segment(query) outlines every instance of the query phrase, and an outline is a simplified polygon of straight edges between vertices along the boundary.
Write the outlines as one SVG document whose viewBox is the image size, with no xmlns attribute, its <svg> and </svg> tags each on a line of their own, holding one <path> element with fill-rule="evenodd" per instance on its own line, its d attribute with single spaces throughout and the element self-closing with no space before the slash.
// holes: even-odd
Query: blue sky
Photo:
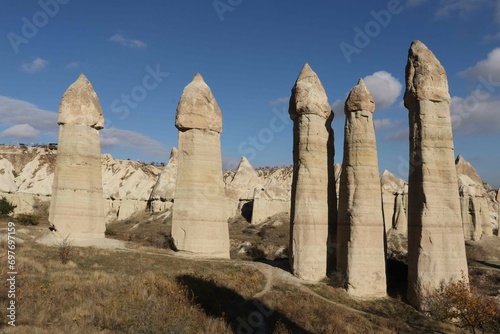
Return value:
<svg viewBox="0 0 500 334">
<path fill-rule="evenodd" d="M 484 180 L 496 187 L 500 186 L 500 156 L 498 146 L 500 139 L 500 4 L 498 0 L 406 0 L 374 1 L 291 0 L 285 1 L 253 0 L 188 1 L 2 0 L 0 16 L 0 142 L 52 142 L 57 140 L 57 109 L 64 90 L 83 72 L 92 83 L 100 99 L 106 120 L 106 129 L 101 131 L 102 151 L 117 158 L 149 161 L 167 161 L 170 148 L 177 145 L 177 131 L 174 124 L 176 106 L 185 85 L 189 83 L 196 72 L 200 72 L 213 91 L 223 113 L 222 154 L 226 168 L 234 166 L 242 155 L 246 155 L 254 166 L 292 164 L 292 125 L 287 112 L 290 91 L 304 63 L 308 62 L 320 77 L 335 112 L 333 124 L 335 132 L 336 162 L 341 162 L 343 141 L 343 104 L 348 91 L 363 77 L 376 101 L 375 119 L 380 170 L 388 169 L 400 177 L 406 178 L 408 163 L 408 115 L 401 103 L 404 89 L 404 73 L 409 45 L 413 39 L 420 39 L 434 52 L 447 71 L 451 95 L 456 154 L 461 154 L 475 166 Z"/>
</svg>

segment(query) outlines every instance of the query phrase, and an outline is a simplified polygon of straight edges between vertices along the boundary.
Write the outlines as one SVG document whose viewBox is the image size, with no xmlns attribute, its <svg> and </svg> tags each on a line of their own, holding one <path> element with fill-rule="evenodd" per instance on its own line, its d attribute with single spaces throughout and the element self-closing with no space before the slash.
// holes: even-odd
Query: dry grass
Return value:
<svg viewBox="0 0 500 334">
<path fill-rule="evenodd" d="M 148 212 L 141 212 L 125 220 L 111 223 L 107 225 L 106 235 L 111 238 L 126 241 L 131 241 L 146 247 L 154 247 L 167 249 L 172 246 L 170 237 L 171 231 L 171 225 L 172 219 L 171 215 L 167 215 L 159 213 L 152 214 Z"/>
<path fill-rule="evenodd" d="M 249 223 L 242 217 L 233 217 L 229 222 L 229 232 L 231 240 L 231 258 L 246 260 L 253 260 L 260 259 L 275 260 L 284 258 L 288 256 L 289 234 L 289 215 L 285 213 L 280 213 L 267 219 L 262 223 L 258 225 L 253 225 Z M 246 253 L 240 253 L 240 248 L 243 242 L 251 244 Z"/>
<path fill-rule="evenodd" d="M 210 282 L 238 292 L 241 298 L 249 298 L 263 288 L 265 282 L 262 274 L 255 270 L 232 263 L 193 261 L 151 254 L 140 254 L 129 252 L 114 252 L 89 248 L 75 248 L 70 261 L 63 265 L 59 260 L 58 249 L 32 243 L 27 241 L 17 252 L 17 310 L 16 333 L 231 333 L 230 326 L 224 317 L 211 317 L 195 302 L 192 291 L 196 286 L 188 287 L 180 281 L 178 277 L 192 277 L 202 282 Z M 4 278 L 7 271 L 5 258 L 6 244 L 2 243 L 0 272 Z M 3 292 L 0 296 L 0 307 L 6 307 L 8 300 Z M 6 317 L 1 317 L 0 327 L 6 326 Z"/>
<path fill-rule="evenodd" d="M 144 214 L 110 226 L 115 232 L 114 237 L 131 242 L 131 251 L 116 252 L 91 248 L 74 248 L 66 264 L 61 263 L 58 249 L 36 244 L 27 236 L 17 252 L 18 288 L 16 299 L 18 303 L 16 333 L 219 333 L 248 332 L 258 327 L 262 332 L 279 334 L 292 333 L 462 333 L 458 328 L 430 319 L 397 299 L 389 298 L 372 301 L 353 300 L 343 289 L 326 284 L 308 286 L 312 294 L 275 276 L 272 290 L 257 299 L 253 296 L 262 290 L 266 283 L 264 275 L 247 262 L 236 261 L 211 261 L 187 259 L 174 256 L 153 238 L 167 235 L 171 226 L 171 218 L 159 215 Z M 272 226 L 270 221 L 255 228 L 243 221 L 235 220 L 230 223 L 231 239 L 236 242 L 250 241 L 259 245 L 271 260 L 272 251 L 266 250 L 266 244 L 277 246 L 288 243 L 288 224 Z M 475 269 L 490 288 L 497 277 L 489 261 L 489 267 Z M 6 275 L 6 242 L 1 244 L 0 275 Z M 8 300 L 5 292 L 0 297 L 0 308 L 6 307 Z M 483 250 L 476 247 L 477 258 L 483 258 Z M 27 227 L 22 230 L 39 231 L 41 227 Z M 6 325 L 6 318 L 1 318 L 0 328 Z"/>
</svg>

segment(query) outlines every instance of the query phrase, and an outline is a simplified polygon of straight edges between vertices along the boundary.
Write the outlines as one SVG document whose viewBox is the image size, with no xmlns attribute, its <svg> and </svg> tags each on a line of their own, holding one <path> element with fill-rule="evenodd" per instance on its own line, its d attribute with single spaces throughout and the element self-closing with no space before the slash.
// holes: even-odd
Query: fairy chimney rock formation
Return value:
<svg viewBox="0 0 500 334">
<path fill-rule="evenodd" d="M 257 173 L 248 160 L 244 155 L 241 159 L 236 171 L 230 182 L 226 186 L 225 192 L 227 197 L 232 200 L 237 201 L 243 199 L 247 199 L 251 197 L 250 194 L 254 195 L 253 194 L 254 189 L 261 181 Z"/>
<path fill-rule="evenodd" d="M 62 98 L 60 105 L 58 122 L 59 126 L 58 149 L 54 176 L 52 196 L 49 213 L 49 221 L 56 227 L 58 235 L 62 238 L 77 239 L 104 238 L 105 227 L 104 208 L 105 203 L 103 197 L 100 143 L 99 130 L 103 128 L 104 119 L 99 100 L 91 84 L 82 73 L 77 80 L 67 89 Z"/>
<path fill-rule="evenodd" d="M 358 83 L 350 92 L 345 104 L 344 153 L 340 183 L 337 240 L 337 271 L 346 278 L 346 286 L 348 293 L 358 297 L 368 298 L 386 297 L 385 253 L 384 246 L 384 222 L 381 195 L 381 185 L 379 176 L 378 161 L 373 115 L 375 107 L 374 100 L 361 78 Z"/>
<path fill-rule="evenodd" d="M 334 210 L 336 206 L 335 186 L 333 171 L 333 132 L 331 125 L 333 114 L 323 87 L 317 75 L 309 66 L 305 64 L 292 90 L 289 107 L 289 114 L 294 123 L 293 159 L 294 163 L 292 189 L 290 246 L 291 250 L 291 263 L 293 274 L 302 279 L 313 281 L 321 280 L 326 276 L 327 264 L 327 245 L 329 230 L 329 210 Z"/>
<path fill-rule="evenodd" d="M 461 215 L 460 201 L 457 184 L 457 175 L 454 162 L 454 151 L 450 112 L 450 101 L 446 72 L 434 54 L 421 41 L 414 41 L 409 49 L 406 70 L 406 89 L 404 97 L 404 103 L 409 112 L 410 144 L 409 201 L 408 224 L 408 296 L 410 303 L 419 309 L 427 309 L 426 298 L 442 283 L 467 277 L 467 267 Z"/>
<path fill-rule="evenodd" d="M 185 251 L 197 256 L 208 257 L 229 258 L 229 248 L 228 213 L 222 176 L 222 165 L 220 141 L 220 133 L 222 129 L 222 115 L 219 107 L 209 87 L 204 81 L 200 74 L 196 74 L 191 83 L 185 87 L 177 108 L 176 119 L 176 126 L 179 130 L 178 137 L 178 146 L 179 156 L 172 222 L 172 236 L 178 250 Z"/>
<path fill-rule="evenodd" d="M 149 200 L 150 204 L 150 210 L 153 212 L 159 212 L 164 211 L 170 208 L 174 199 L 175 189 L 177 174 L 178 155 L 178 151 L 176 147 L 172 148 L 168 163 L 164 168 L 152 190 Z"/>
</svg>

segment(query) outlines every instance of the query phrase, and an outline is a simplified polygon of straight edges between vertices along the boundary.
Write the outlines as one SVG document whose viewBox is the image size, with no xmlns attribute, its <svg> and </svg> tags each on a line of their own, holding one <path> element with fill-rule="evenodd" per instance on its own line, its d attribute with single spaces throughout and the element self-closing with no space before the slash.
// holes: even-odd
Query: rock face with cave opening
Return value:
<svg viewBox="0 0 500 334">
<path fill-rule="evenodd" d="M 331 217 L 336 208 L 335 182 L 333 172 L 333 132 L 331 125 L 333 114 L 323 87 L 317 75 L 309 66 L 305 64 L 292 90 L 292 94 L 290 99 L 289 114 L 294 123 L 293 164 L 292 196 L 291 209 L 291 235 L 290 240 L 291 256 L 290 260 L 293 274 L 302 279 L 314 281 L 320 280 L 325 277 L 327 268 L 327 261 L 329 225 L 333 223 Z"/>
<path fill-rule="evenodd" d="M 460 279 L 464 276 L 467 280 L 467 266 L 461 215 L 460 200 L 457 184 L 457 175 L 454 162 L 454 151 L 450 112 L 450 98 L 446 73 L 443 67 L 433 53 L 421 41 L 413 41 L 409 50 L 406 71 L 406 89 L 404 97 L 404 103 L 409 112 L 410 146 L 410 162 L 408 206 L 408 298 L 411 304 L 420 309 L 425 310 L 427 297 L 443 282 Z"/>
<path fill-rule="evenodd" d="M 384 237 L 384 224 L 376 142 L 373 115 L 375 105 L 372 97 L 361 78 L 357 85 L 351 90 L 345 103 L 344 154 L 340 179 L 337 240 L 337 271 L 345 277 L 348 294 L 364 298 L 377 298 L 386 296 L 385 252 Z"/>
<path fill-rule="evenodd" d="M 63 238 L 75 239 L 104 238 L 105 227 L 103 189 L 102 182 L 101 159 L 99 130 L 104 127 L 104 119 L 99 100 L 91 84 L 82 73 L 77 80 L 67 89 L 62 98 L 59 108 L 59 115 L 58 122 L 59 126 L 58 149 L 53 185 L 52 196 L 49 212 L 49 220 L 56 228 L 59 235 Z"/>
<path fill-rule="evenodd" d="M 188 252 L 198 256 L 222 258 L 229 258 L 229 238 L 228 221 L 229 213 L 224 191 L 224 185 L 222 175 L 222 165 L 220 141 L 220 134 L 222 130 L 222 113 L 209 87 L 205 82 L 200 74 L 196 74 L 191 83 L 185 87 L 177 108 L 176 119 L 176 126 L 179 131 L 178 136 L 178 166 L 172 218 L 172 236 L 178 250 Z"/>
</svg>

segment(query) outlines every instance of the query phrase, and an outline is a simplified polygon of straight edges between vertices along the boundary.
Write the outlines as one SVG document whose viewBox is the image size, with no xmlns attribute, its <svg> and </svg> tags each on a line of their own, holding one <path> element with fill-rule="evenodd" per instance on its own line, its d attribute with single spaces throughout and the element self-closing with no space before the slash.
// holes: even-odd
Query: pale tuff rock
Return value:
<svg viewBox="0 0 500 334">
<path fill-rule="evenodd" d="M 211 130 L 221 134 L 222 128 L 222 113 L 209 87 L 205 82 L 200 74 L 197 73 L 190 84 L 185 87 L 182 97 L 177 107 L 175 126 L 181 131 L 192 129 L 202 129 Z"/>
<path fill-rule="evenodd" d="M 139 201 L 131 199 L 122 199 L 120 202 L 119 209 L 118 207 L 117 217 L 118 221 L 122 221 L 127 219 L 139 212 L 143 212 L 146 210 L 147 206 L 147 202 L 145 201 Z"/>
<path fill-rule="evenodd" d="M 61 125 L 67 124 L 76 125 L 85 125 L 100 131 L 104 126 L 104 119 L 99 100 L 91 84 L 83 74 L 80 74 L 79 78 L 67 89 L 62 98 L 59 108 L 58 124 Z"/>
<path fill-rule="evenodd" d="M 476 212 L 475 208 L 477 207 L 475 195 L 476 191 L 476 185 L 474 181 L 469 177 L 465 175 L 460 175 L 458 179 L 459 191 L 461 206 L 461 214 L 465 240 L 479 240 L 481 236 L 481 225 L 478 225 L 476 219 Z"/>
<path fill-rule="evenodd" d="M 121 200 L 125 199 L 141 201 L 146 203 L 150 197 L 152 190 L 156 183 L 160 172 L 158 168 L 154 166 L 148 165 L 135 161 L 113 159 L 110 154 L 104 154 L 101 161 L 102 167 L 104 198 L 116 200 Z"/>
<path fill-rule="evenodd" d="M 317 281 L 325 277 L 327 269 L 327 248 L 330 219 L 332 210 L 336 211 L 336 201 L 333 165 L 333 132 L 331 125 L 333 114 L 323 87 L 315 72 L 309 66 L 305 64 L 292 90 L 289 108 L 289 114 L 294 123 L 294 141 L 293 150 L 294 170 L 292 186 L 291 219 L 291 265 L 293 274 L 302 279 Z"/>
<path fill-rule="evenodd" d="M 246 157 L 243 156 L 241 159 L 237 169 L 235 173 L 231 179 L 226 185 L 225 190 L 226 196 L 232 200 L 240 201 L 238 200 L 248 200 L 252 195 L 254 189 L 262 182 L 258 175 L 252 166 L 249 162 Z"/>
<path fill-rule="evenodd" d="M 4 157 L 4 161 L 9 161 L 13 169 L 11 173 L 7 173 L 4 167 L 5 173 L 0 175 L 0 193 L 9 193 L 5 187 L 9 186 L 12 194 L 8 199 L 18 206 L 14 210 L 14 214 L 25 213 L 33 213 L 33 206 L 37 200 L 44 201 L 50 201 L 53 189 L 54 174 L 56 163 L 57 149 L 49 149 L 45 147 L 29 147 L 22 149 L 18 147 L 0 146 L 0 155 Z M 135 161 L 114 159 L 108 154 L 103 154 L 101 158 L 103 181 L 103 194 L 105 201 L 105 214 L 106 222 L 110 222 L 118 217 L 122 201 L 126 200 L 135 202 L 133 206 L 140 211 L 144 211 L 153 187 L 161 170 L 157 167 Z M 4 162 L 0 158 L 0 172 L 2 168 Z M 121 215 L 129 211 L 125 208 L 121 211 Z M 130 208 L 130 203 L 124 204 Z"/>
<path fill-rule="evenodd" d="M 361 78 L 357 85 L 351 90 L 345 103 L 345 113 L 355 112 L 361 115 L 363 114 L 362 111 L 367 111 L 373 113 L 375 109 L 375 105 L 374 101 L 363 80 Z"/>
<path fill-rule="evenodd" d="M 457 171 L 459 186 L 459 192 L 461 199 L 461 208 L 465 240 L 479 240 L 482 235 L 493 236 L 494 213 L 490 211 L 488 200 L 488 194 L 481 178 L 473 166 L 461 156 L 459 155 L 454 163 Z M 468 211 L 468 215 L 464 214 Z"/>
<path fill-rule="evenodd" d="M 380 178 L 381 185 L 382 191 L 382 202 L 383 208 L 384 224 L 386 232 L 392 228 L 396 226 L 395 219 L 396 221 L 396 212 L 397 208 L 396 197 L 401 193 L 404 198 L 402 198 L 406 214 L 407 212 L 407 184 L 402 180 L 398 178 L 393 174 L 387 170 L 384 171 Z M 398 219 L 402 219 L 402 217 L 398 217 Z"/>
<path fill-rule="evenodd" d="M 291 194 L 292 176 L 293 172 L 292 168 L 287 167 L 268 170 L 262 170 L 256 171 L 261 181 L 262 182 L 253 189 L 251 198 L 253 202 L 252 205 L 252 211 L 251 224 L 259 224 L 265 221 L 266 219 L 279 213 L 285 213 L 290 216 L 291 200 Z M 248 192 L 239 199 L 242 200 L 250 194 Z"/>
<path fill-rule="evenodd" d="M 72 239 L 85 238 L 104 238 L 105 225 L 101 165 L 100 142 L 98 130 L 102 128 L 104 121 L 98 98 L 92 86 L 83 74 L 66 91 L 61 101 L 59 112 L 59 132 L 58 149 L 49 216 L 49 220 L 57 229 L 57 234 L 64 238 L 68 237 Z"/>
<path fill-rule="evenodd" d="M 8 160 L 0 156 L 0 192 L 5 193 L 12 193 L 16 192 L 18 187 L 15 182 L 15 178 L 14 174 L 15 172 L 13 164 Z"/>
<path fill-rule="evenodd" d="M 279 184 L 273 179 L 269 179 L 264 186 L 259 186 L 254 189 L 253 202 L 253 206 L 251 223 L 255 225 L 263 222 L 268 218 L 276 214 L 284 212 L 289 214 L 291 205 L 290 198 L 290 194 Z"/>
<path fill-rule="evenodd" d="M 450 100 L 445 70 L 429 49 L 422 42 L 414 41 L 409 50 L 406 71 L 406 89 L 404 101 L 409 111 L 410 143 L 410 161 L 408 209 L 408 296 L 410 303 L 420 309 L 427 309 L 426 298 L 442 283 L 467 277 L 467 267 L 462 222 L 460 214 L 460 201 L 457 184 L 457 176 L 454 164 L 454 152 L 450 113 Z"/>
<path fill-rule="evenodd" d="M 39 154 L 31 161 L 27 163 L 19 175 L 16 179 L 16 183 L 18 187 L 18 192 L 36 194 L 42 196 L 50 196 L 52 192 L 52 185 L 54 176 L 52 166 L 44 162 L 44 156 Z"/>
<path fill-rule="evenodd" d="M 384 226 L 381 196 L 381 185 L 378 172 L 378 161 L 374 125 L 373 120 L 374 102 L 362 79 L 351 91 L 345 103 L 345 112 L 346 116 L 344 136 L 344 153 L 340 183 L 337 238 L 337 271 L 346 277 L 346 286 L 348 293 L 360 297 L 369 298 L 386 296 L 385 254 L 384 245 Z"/>
<path fill-rule="evenodd" d="M 442 102 L 450 102 L 450 97 L 448 89 L 448 82 L 446 73 L 439 61 L 431 51 L 421 42 L 417 40 L 412 43 L 409 51 L 410 55 L 406 67 L 406 89 L 404 97 L 404 103 L 407 108 L 412 108 L 417 103 L 421 101 Z"/>
<path fill-rule="evenodd" d="M 397 232 L 406 236 L 408 227 L 407 212 L 407 197 L 408 193 L 400 192 L 396 194 L 395 200 L 394 213 L 393 223 L 393 227 Z"/>
<path fill-rule="evenodd" d="M 460 155 L 458 155 L 455 161 L 455 165 L 456 169 L 458 175 L 465 175 L 472 179 L 478 186 L 479 184 L 482 188 L 483 186 L 483 182 L 481 178 L 474 167 Z"/>
<path fill-rule="evenodd" d="M 178 150 L 174 147 L 171 151 L 170 157 L 166 167 L 164 169 L 159 176 L 155 185 L 151 193 L 149 200 L 150 210 L 153 212 L 159 212 L 164 211 L 170 208 L 171 204 L 167 204 L 173 202 L 175 193 L 175 188 L 177 176 L 178 158 Z"/>
<path fill-rule="evenodd" d="M 178 147 L 179 154 L 178 169 L 172 220 L 172 236 L 178 250 L 188 252 L 198 256 L 229 258 L 229 234 L 227 221 L 229 217 L 222 176 L 222 164 L 220 142 L 220 133 L 222 129 L 222 114 L 209 88 L 198 73 L 191 83 L 186 86 L 184 90 L 177 108 L 176 125 L 179 130 Z"/>
<path fill-rule="evenodd" d="M 108 154 L 104 154 L 101 159 L 103 180 L 103 188 L 104 198 L 108 201 L 105 209 L 106 217 L 106 221 L 109 222 L 115 219 L 122 220 L 128 219 L 134 214 L 138 212 L 144 212 L 147 207 L 151 192 L 158 178 L 160 172 L 157 167 L 141 163 L 136 161 L 122 160 L 115 160 Z"/>
<path fill-rule="evenodd" d="M 500 188 L 497 192 L 496 200 L 497 204 L 497 225 L 498 237 L 500 237 Z"/>
<path fill-rule="evenodd" d="M 226 179 L 225 189 L 225 193 L 228 199 L 228 203 L 230 206 L 230 216 L 240 215 L 244 211 L 248 210 L 248 203 L 254 200 L 254 192 L 255 188 L 260 187 L 261 179 L 244 155 L 241 159 L 236 171 Z M 248 213 L 244 214 L 248 216 Z"/>
</svg>

